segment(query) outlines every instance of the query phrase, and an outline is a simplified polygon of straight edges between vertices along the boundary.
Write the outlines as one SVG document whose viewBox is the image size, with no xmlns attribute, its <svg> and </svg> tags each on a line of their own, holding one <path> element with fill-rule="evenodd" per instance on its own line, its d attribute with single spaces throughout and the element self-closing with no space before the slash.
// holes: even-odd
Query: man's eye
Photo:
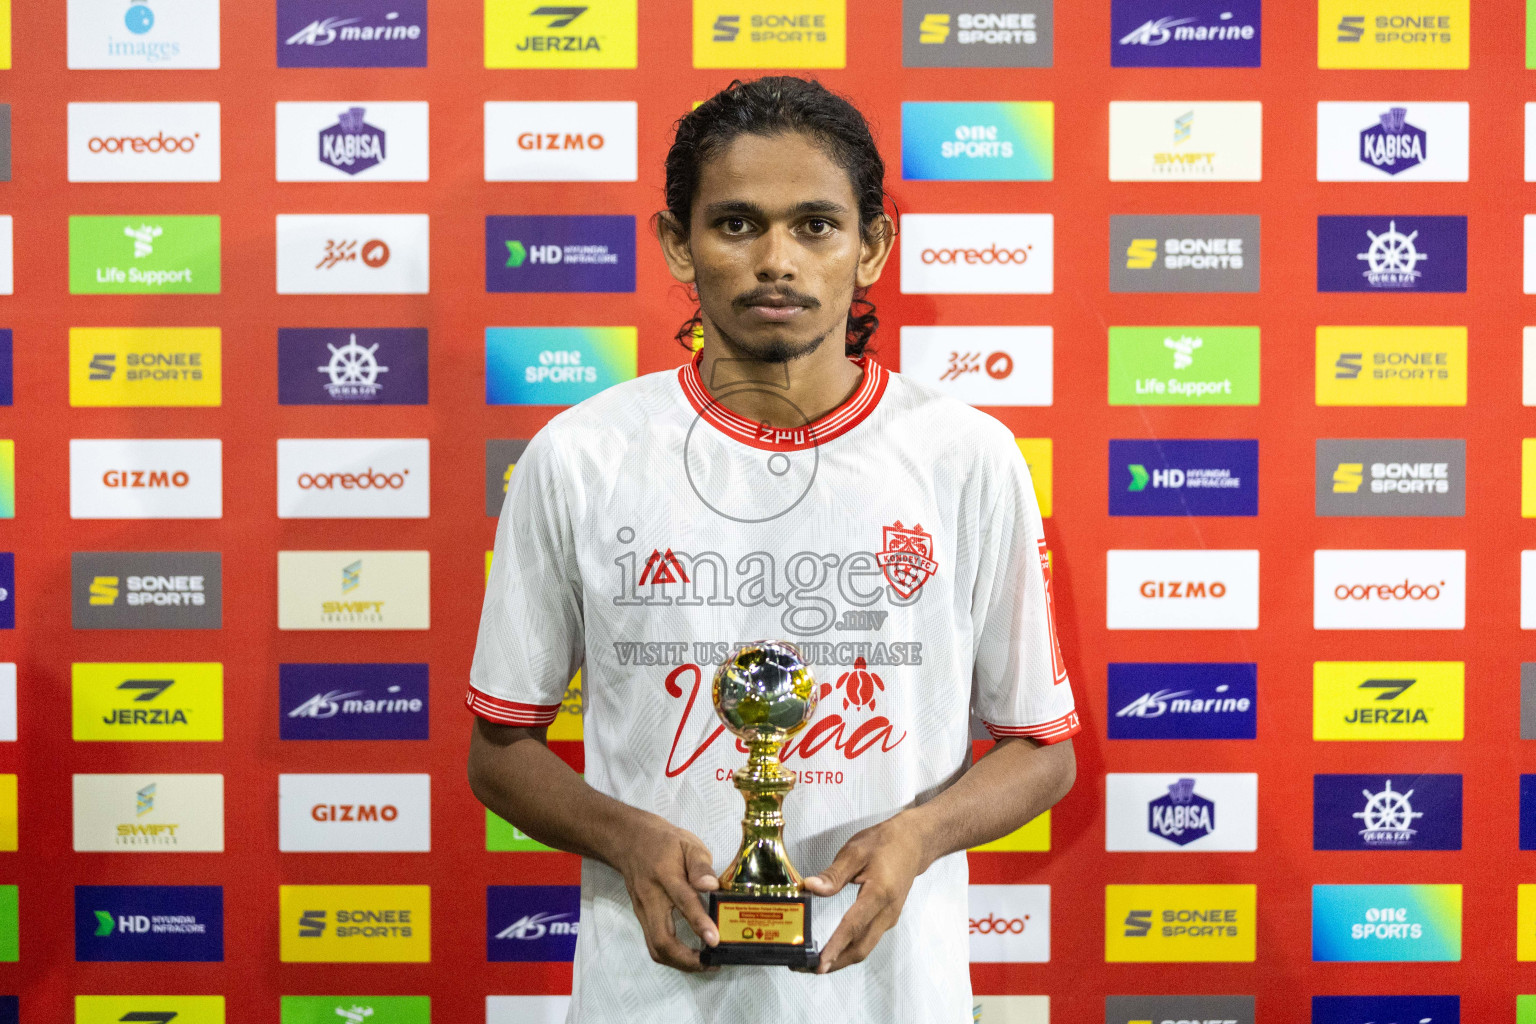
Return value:
<svg viewBox="0 0 1536 1024">
<path fill-rule="evenodd" d="M 747 228 L 747 222 L 742 218 L 734 217 L 723 220 L 723 225 L 728 233 L 739 233 L 744 232 Z"/>
<path fill-rule="evenodd" d="M 833 227 L 830 221 L 818 218 L 813 218 L 807 222 L 807 228 L 811 233 L 816 235 L 830 233 Z"/>
</svg>

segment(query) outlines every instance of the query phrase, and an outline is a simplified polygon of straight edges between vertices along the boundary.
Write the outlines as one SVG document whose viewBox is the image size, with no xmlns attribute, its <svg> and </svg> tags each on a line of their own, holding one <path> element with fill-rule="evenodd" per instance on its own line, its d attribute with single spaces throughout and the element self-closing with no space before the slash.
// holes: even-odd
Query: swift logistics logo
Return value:
<svg viewBox="0 0 1536 1024">
<path fill-rule="evenodd" d="M 1108 399 L 1110 405 L 1259 405 L 1260 329 L 1256 327 L 1111 327 L 1108 333 Z"/>
<path fill-rule="evenodd" d="M 1109 105 L 1109 181 L 1257 181 L 1262 179 L 1262 103 L 1252 102 L 1181 101 L 1173 102 L 1111 101 Z"/>
<path fill-rule="evenodd" d="M 154 885 L 136 886 L 79 886 L 74 886 L 75 958 L 77 962 L 221 962 L 224 958 L 223 887 Z"/>
<path fill-rule="evenodd" d="M 392 0 L 382 5 L 375 0 L 277 0 L 277 66 L 287 68 L 356 67 L 427 67 L 427 0 Z"/>
<path fill-rule="evenodd" d="M 1320 0 L 1318 7 L 1318 67 L 1324 69 L 1465 69 L 1469 68 L 1470 0 L 1432 0 L 1426 3 L 1408 3 L 1403 0 Z"/>
<path fill-rule="evenodd" d="M 1389 741 L 1462 740 L 1464 736 L 1464 662 L 1315 662 L 1313 668 L 1313 738 L 1317 740 Z"/>
<path fill-rule="evenodd" d="M 73 809 L 73 849 L 78 852 L 222 852 L 224 848 L 224 776 L 217 774 L 175 774 L 145 775 L 77 774 L 72 777 Z"/>
<path fill-rule="evenodd" d="M 288 519 L 427 518 L 430 511 L 430 440 L 423 438 L 367 439 L 363 438 L 277 439 L 278 517 Z"/>
<path fill-rule="evenodd" d="M 994 0 L 902 0 L 903 67 L 1051 67 L 1053 60 L 1053 0 L 1016 0 L 1006 4 Z"/>
<path fill-rule="evenodd" d="M 1257 629 L 1259 617 L 1258 550 L 1181 549 L 1163 550 L 1110 550 L 1106 553 L 1107 582 L 1106 623 L 1108 629 Z"/>
<path fill-rule="evenodd" d="M 71 587 L 73 628 L 79 629 L 219 629 L 222 625 L 222 587 L 220 552 L 76 552 L 71 555 Z"/>
<path fill-rule="evenodd" d="M 70 510 L 71 519 L 217 519 L 222 517 L 222 441 L 215 439 L 71 439 L 69 444 Z"/>
<path fill-rule="evenodd" d="M 1108 885 L 1105 889 L 1105 962 L 1254 962 L 1256 946 L 1256 885 Z"/>
<path fill-rule="evenodd" d="M 1406 1024 L 1461 1024 L 1459 996 L 1413 995 L 1351 995 L 1347 996 L 1312 996 L 1311 1024 L 1374 1024 L 1378 1022 L 1402 1022 Z"/>
<path fill-rule="evenodd" d="M 279 774 L 279 852 L 431 852 L 430 774 Z"/>
<path fill-rule="evenodd" d="M 638 333 L 634 327 L 488 327 L 485 334 L 486 398 L 487 405 L 574 405 L 617 383 L 632 379 L 637 375 Z"/>
<path fill-rule="evenodd" d="M 1050 102 L 903 102 L 902 107 L 902 176 L 904 180 L 1017 181 L 1048 181 L 1053 179 L 1054 151 L 1054 104 Z"/>
<path fill-rule="evenodd" d="M 1054 217 L 1050 214 L 908 214 L 901 215 L 900 280 L 902 294 L 1051 294 L 1054 284 Z"/>
<path fill-rule="evenodd" d="M 423 885 L 284 885 L 279 887 L 280 939 L 280 963 L 430 963 L 431 935 L 430 887 Z"/>
<path fill-rule="evenodd" d="M 1253 663 L 1113 663 L 1108 664 L 1108 739 L 1252 739 L 1256 738 L 1257 698 L 1257 666 Z"/>
<path fill-rule="evenodd" d="M 123 102 L 95 103 L 74 102 L 67 105 L 68 181 L 76 182 L 219 182 L 221 171 L 220 105 L 216 102 L 127 103 Z"/>
<path fill-rule="evenodd" d="M 487 960 L 491 962 L 569 962 L 573 961 L 580 918 L 580 887 L 572 885 L 507 885 L 486 888 Z"/>
<path fill-rule="evenodd" d="M 1313 849 L 1318 850 L 1462 850 L 1462 776 L 1446 774 L 1348 775 L 1314 774 L 1313 825 Z"/>
<path fill-rule="evenodd" d="M 597 102 L 591 101 L 487 101 L 484 105 L 484 177 L 486 181 L 636 181 L 638 174 L 638 107 L 634 101 Z"/>
<path fill-rule="evenodd" d="M 1255 1024 L 1254 996 L 1191 996 L 1157 995 L 1111 996 L 1105 999 L 1105 1024 Z"/>
<path fill-rule="evenodd" d="M 486 292 L 634 292 L 636 269 L 634 216 L 580 215 L 486 216 Z"/>
<path fill-rule="evenodd" d="M 216 216 L 69 216 L 70 294 L 218 294 L 221 289 L 220 218 Z"/>
<path fill-rule="evenodd" d="M 1051 890 L 1049 885 L 968 885 L 969 962 L 974 963 L 1045 963 L 1050 961 L 1051 913 Z"/>
<path fill-rule="evenodd" d="M 1401 962 L 1456 961 L 1461 960 L 1462 885 L 1314 885 L 1312 889 L 1312 958 L 1314 962 Z"/>
<path fill-rule="evenodd" d="M 1467 327 L 1432 326 L 1319 326 L 1316 330 L 1316 403 L 1320 406 L 1465 406 L 1467 397 Z"/>
<path fill-rule="evenodd" d="M 486 68 L 635 68 L 637 64 L 637 40 L 638 0 L 586 0 L 581 4 L 547 4 L 532 0 L 484 0 L 485 62 Z"/>
<path fill-rule="evenodd" d="M 526 449 L 529 442 L 525 439 L 488 439 L 485 448 L 485 514 L 489 517 L 498 517 L 503 507 L 515 465 Z"/>
<path fill-rule="evenodd" d="M 76 995 L 74 1024 L 181 1024 L 226 1024 L 225 996 L 169 995 Z"/>
<path fill-rule="evenodd" d="M 278 214 L 276 218 L 277 294 L 426 294 L 429 290 L 430 273 L 429 216 L 425 214 Z"/>
<path fill-rule="evenodd" d="M 1110 292 L 1139 293 L 1259 292 L 1261 277 L 1261 218 L 1256 215 L 1112 215 L 1110 219 Z"/>
<path fill-rule="evenodd" d="M 280 739 L 287 740 L 428 740 L 428 665 L 424 663 L 286 663 L 279 666 Z"/>
<path fill-rule="evenodd" d="M 1469 105 L 1464 102 L 1324 102 L 1317 103 L 1317 177 L 1318 181 L 1467 181 L 1469 165 Z"/>
<path fill-rule="evenodd" d="M 1109 511 L 1111 516 L 1255 516 L 1258 511 L 1258 468 L 1259 446 L 1257 440 L 1109 440 Z"/>
<path fill-rule="evenodd" d="M 426 629 L 430 626 L 430 563 L 428 551 L 344 551 L 306 550 L 278 552 L 278 610 L 279 630 Z"/>
<path fill-rule="evenodd" d="M 1111 67 L 1259 67 L 1261 63 L 1261 0 L 1168 0 L 1164 3 L 1150 5 L 1143 0 L 1113 0 L 1111 7 Z"/>
<path fill-rule="evenodd" d="M 427 102 L 334 101 L 330 102 L 277 102 L 276 107 L 276 181 L 429 181 L 429 111 Z"/>
<path fill-rule="evenodd" d="M 430 996 L 282 996 L 280 1006 L 280 1024 L 430 1024 Z"/>
<path fill-rule="evenodd" d="M 698 68 L 840 68 L 846 67 L 847 23 L 845 0 L 693 0 L 693 67 Z"/>
<path fill-rule="evenodd" d="M 1461 630 L 1465 626 L 1466 550 L 1314 550 L 1314 629 L 1418 630 L 1423 629 Z"/>
<path fill-rule="evenodd" d="M 1053 403 L 1053 328 L 1046 326 L 950 326 L 928 327 L 901 326 L 900 335 L 903 374 L 966 403 L 980 407 L 1049 406 Z"/>
<path fill-rule="evenodd" d="M 71 69 L 164 70 L 217 69 L 220 65 L 220 22 L 218 5 L 188 0 L 127 0 L 67 0 L 67 67 Z"/>
<path fill-rule="evenodd" d="M 221 663 L 97 663 L 79 662 L 71 664 L 72 716 L 72 738 L 77 741 L 221 741 L 223 737 L 223 667 Z"/>
<path fill-rule="evenodd" d="M 72 327 L 69 331 L 69 377 L 71 407 L 218 407 L 222 401 L 221 329 L 215 327 L 97 328 Z"/>
<path fill-rule="evenodd" d="M 1466 292 L 1467 220 L 1465 216 L 1409 216 L 1381 217 L 1319 216 L 1317 226 L 1317 288 L 1319 292 Z"/>
<path fill-rule="evenodd" d="M 1466 442 L 1462 440 L 1347 440 L 1317 439 L 1315 467 L 1316 516 L 1461 516 L 1465 513 L 1466 465 Z"/>
<path fill-rule="evenodd" d="M 1257 849 L 1257 774 L 1247 773 L 1153 774 L 1112 772 L 1106 775 L 1105 823 L 1106 827 L 1105 851 L 1198 852 L 1206 850 L 1252 851 Z"/>
<path fill-rule="evenodd" d="M 278 328 L 278 389 L 279 405 L 426 405 L 428 400 L 428 331 L 423 328 Z"/>
</svg>

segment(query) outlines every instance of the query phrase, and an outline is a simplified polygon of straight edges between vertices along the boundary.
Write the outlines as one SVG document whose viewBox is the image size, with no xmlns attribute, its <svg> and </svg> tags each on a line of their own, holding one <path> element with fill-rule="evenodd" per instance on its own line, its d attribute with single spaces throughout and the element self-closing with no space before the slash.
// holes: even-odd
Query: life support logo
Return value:
<svg viewBox="0 0 1536 1024">
<path fill-rule="evenodd" d="M 1044 963 L 1050 960 L 1050 887 L 1046 885 L 970 885 L 968 889 L 969 910 L 968 923 L 971 963 Z"/>
</svg>

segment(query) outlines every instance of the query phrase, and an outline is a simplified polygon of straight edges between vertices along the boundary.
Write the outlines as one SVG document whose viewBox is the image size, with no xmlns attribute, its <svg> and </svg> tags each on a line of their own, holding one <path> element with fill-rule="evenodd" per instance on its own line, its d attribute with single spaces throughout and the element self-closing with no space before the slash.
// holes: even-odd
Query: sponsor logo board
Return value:
<svg viewBox="0 0 1536 1024">
<path fill-rule="evenodd" d="M 1113 663 L 1108 664 L 1109 739 L 1254 739 L 1256 735 L 1257 699 L 1257 667 L 1255 663 Z"/>
<path fill-rule="evenodd" d="M 1050 294 L 1053 289 L 1053 214 L 906 214 L 901 217 L 900 268 L 901 291 L 905 294 Z"/>
<path fill-rule="evenodd" d="M 323 102 L 276 102 L 276 181 L 429 181 L 429 104 L 424 102 L 337 101 Z"/>
<path fill-rule="evenodd" d="M 1536 629 L 1536 551 L 1526 550 L 1521 552 L 1521 629 Z M 0 569 L 4 566 L 4 562 L 0 560 Z"/>
<path fill-rule="evenodd" d="M 431 848 L 430 774 L 279 774 L 279 848 L 280 852 L 428 852 Z"/>
<path fill-rule="evenodd" d="M 15 629 L 16 612 L 15 607 L 16 598 L 15 569 L 15 555 L 10 552 L 0 552 L 0 629 Z"/>
<path fill-rule="evenodd" d="M 1253 996 L 1204 996 L 1137 995 L 1133 996 L 1106 996 L 1105 1024 L 1249 1024 L 1255 1024 L 1255 1000 Z"/>
<path fill-rule="evenodd" d="M 1050 885 L 969 885 L 968 890 L 968 916 L 970 963 L 1044 963 L 1050 961 Z"/>
<path fill-rule="evenodd" d="M 1463 516 L 1465 509 L 1466 467 L 1466 444 L 1464 440 L 1317 439 L 1316 443 L 1315 478 L 1316 516 Z"/>
<path fill-rule="evenodd" d="M 280 214 L 276 216 L 277 294 L 426 294 L 429 290 L 429 216 L 425 214 Z"/>
<path fill-rule="evenodd" d="M 428 709 L 429 666 L 424 663 L 286 663 L 279 666 L 280 739 L 288 740 L 392 740 L 429 738 Z"/>
<path fill-rule="evenodd" d="M 1109 181 L 1259 181 L 1262 177 L 1262 104 L 1258 102 L 1168 101 L 1111 101 L 1109 105 Z"/>
<path fill-rule="evenodd" d="M 635 220 L 633 216 L 579 215 L 486 216 L 486 292 L 633 292 L 635 288 Z"/>
<path fill-rule="evenodd" d="M 1179 549 L 1171 550 L 1110 550 L 1106 553 L 1107 577 L 1106 622 L 1108 629 L 1258 629 L 1259 619 L 1259 552 L 1255 550 Z"/>
<path fill-rule="evenodd" d="M 693 0 L 693 67 L 699 68 L 843 68 L 846 64 L 847 24 L 845 0 Z"/>
<path fill-rule="evenodd" d="M 17 671 L 15 663 L 0 663 L 0 742 L 16 742 L 18 732 L 16 703 L 17 693 Z"/>
<path fill-rule="evenodd" d="M 189 0 L 128 0 L 67 0 L 67 65 L 69 69 L 171 70 L 194 69 L 217 69 L 220 65 L 220 28 L 219 5 Z"/>
<path fill-rule="evenodd" d="M 73 801 L 73 849 L 78 852 L 222 852 L 224 848 L 224 776 L 219 774 L 74 774 L 72 783 Z"/>
<path fill-rule="evenodd" d="M 1050 102 L 903 102 L 902 107 L 902 176 L 904 180 L 1019 181 L 1048 181 L 1053 179 L 1054 147 L 1054 104 Z"/>
<path fill-rule="evenodd" d="M 485 452 L 485 507 L 487 517 L 497 517 L 501 513 L 515 465 L 530 441 L 524 439 L 491 439 L 486 441 Z"/>
<path fill-rule="evenodd" d="M 952 326 L 930 327 L 903 326 L 900 330 L 902 373 L 973 406 L 1051 406 L 1053 399 L 1053 329 L 1047 326 Z"/>
<path fill-rule="evenodd" d="M 13 354 L 12 333 L 11 329 L 0 329 L 0 406 L 9 406 L 13 404 L 14 383 L 13 378 Z"/>
<path fill-rule="evenodd" d="M 1312 957 L 1315 962 L 1398 962 L 1459 961 L 1461 957 L 1462 885 L 1418 884 L 1414 885 L 1314 885 L 1312 889 Z"/>
<path fill-rule="evenodd" d="M 487 852 L 553 852 L 553 848 L 537 841 L 515 826 L 503 819 L 487 808 L 485 812 L 485 848 Z"/>
<path fill-rule="evenodd" d="M 214 216 L 145 215 L 141 216 L 69 216 L 70 294 L 219 294 L 221 287 L 220 217 Z"/>
<path fill-rule="evenodd" d="M 1260 287 L 1260 217 L 1256 215 L 1112 215 L 1110 219 L 1110 292 L 1145 293 L 1258 292 Z"/>
<path fill-rule="evenodd" d="M 79 962 L 217 962 L 223 960 L 224 921 L 223 892 L 220 886 L 130 885 L 99 886 L 75 885 L 74 890 L 75 961 Z"/>
<path fill-rule="evenodd" d="M 1463 550 L 1318 550 L 1314 551 L 1314 629 L 1377 629 L 1396 630 L 1465 628 L 1466 554 Z"/>
<path fill-rule="evenodd" d="M 220 106 L 217 102 L 134 103 L 130 102 L 74 102 L 67 105 L 68 181 L 75 182 L 219 182 L 221 165 Z"/>
<path fill-rule="evenodd" d="M 74 552 L 71 557 L 72 626 L 77 629 L 219 629 L 222 625 L 222 590 L 221 553 L 217 552 Z"/>
<path fill-rule="evenodd" d="M 486 181 L 636 181 L 638 176 L 637 105 L 634 101 L 603 102 L 583 101 L 543 102 L 525 101 L 509 102 L 488 101 L 484 105 L 484 177 Z"/>
<path fill-rule="evenodd" d="M 304 439 L 282 438 L 277 440 L 278 518 L 427 518 L 430 510 L 430 442 L 426 439 Z"/>
<path fill-rule="evenodd" d="M 1409 216 L 1319 216 L 1317 228 L 1317 287 L 1319 292 L 1466 292 L 1467 220 L 1465 216 Z"/>
<path fill-rule="evenodd" d="M 1463 327 L 1422 326 L 1319 326 L 1316 330 L 1316 401 L 1319 406 L 1465 406 L 1467 393 L 1467 329 Z"/>
<path fill-rule="evenodd" d="M 1256 327 L 1109 327 L 1109 405 L 1259 405 L 1260 328 Z"/>
<path fill-rule="evenodd" d="M 1015 442 L 1025 460 L 1041 517 L 1050 519 L 1052 512 L 1053 470 L 1053 446 L 1051 438 L 1016 438 Z"/>
<path fill-rule="evenodd" d="M 280 1024 L 430 1024 L 430 996 L 282 996 L 280 1004 Z"/>
<path fill-rule="evenodd" d="M 427 0 L 393 0 L 383 5 L 371 0 L 277 0 L 277 66 L 287 68 L 354 67 L 427 67 Z"/>
<path fill-rule="evenodd" d="M 1110 962 L 1254 962 L 1256 945 L 1256 885 L 1107 885 L 1105 891 L 1105 961 Z"/>
<path fill-rule="evenodd" d="M 279 630 L 426 629 L 430 627 L 429 558 L 428 551 L 336 551 L 278 551 L 278 608 Z"/>
<path fill-rule="evenodd" d="M 1050 997 L 1041 995 L 1016 995 L 1010 996 L 988 995 L 973 995 L 972 1024 L 1050 1024 Z"/>
<path fill-rule="evenodd" d="M 568 995 L 556 996 L 486 996 L 486 1024 L 565 1024 L 571 999 Z"/>
<path fill-rule="evenodd" d="M 1111 6 L 1111 66 L 1118 67 L 1257 67 L 1261 66 L 1261 0 L 1174 0 L 1168 3 L 1149 4 L 1141 0 L 1114 0 Z"/>
<path fill-rule="evenodd" d="M 216 519 L 222 517 L 222 441 L 215 439 L 120 439 L 102 440 L 70 439 L 70 514 L 72 519 Z"/>
<path fill-rule="evenodd" d="M 428 400 L 428 331 L 423 328 L 280 328 L 278 332 L 278 404 L 292 405 L 426 405 Z"/>
<path fill-rule="evenodd" d="M 431 935 L 430 887 L 423 885 L 284 885 L 279 887 L 280 937 L 280 963 L 424 963 L 430 961 Z"/>
<path fill-rule="evenodd" d="M 1325 69 L 1465 69 L 1469 67 L 1470 0 L 1435 0 L 1429 3 L 1406 3 L 1401 0 L 1318 0 L 1318 67 Z"/>
<path fill-rule="evenodd" d="M 1536 961 L 1536 885 L 1520 884 L 1517 888 L 1517 961 L 1522 962 Z"/>
<path fill-rule="evenodd" d="M 1109 508 L 1111 516 L 1255 516 L 1258 511 L 1258 466 L 1259 446 L 1257 440 L 1111 440 L 1109 462 Z"/>
<path fill-rule="evenodd" d="M 637 62 L 638 0 L 589 0 L 583 5 L 553 6 L 529 0 L 486 0 L 484 7 L 485 64 L 486 68 L 636 68 Z"/>
<path fill-rule="evenodd" d="M 78 662 L 71 664 L 72 714 L 72 738 L 77 741 L 216 741 L 223 740 L 223 665 L 219 663 L 98 663 Z"/>
<path fill-rule="evenodd" d="M 1523 662 L 1520 667 L 1520 739 L 1536 739 L 1536 662 Z"/>
<path fill-rule="evenodd" d="M 71 407 L 218 407 L 222 400 L 221 328 L 179 327 L 140 328 L 126 327 L 97 328 L 73 327 L 69 329 L 69 374 Z"/>
<path fill-rule="evenodd" d="M 1464 735 L 1464 662 L 1315 662 L 1313 669 L 1313 739 L 1318 740 L 1462 740 Z"/>
<path fill-rule="evenodd" d="M 580 887 L 573 885 L 510 885 L 486 887 L 487 922 L 487 960 L 491 962 L 573 961 L 580 916 Z"/>
<path fill-rule="evenodd" d="M 1053 0 L 1020 0 L 1002 5 L 993 0 L 902 0 L 903 67 L 1051 67 L 1053 56 Z"/>
<path fill-rule="evenodd" d="M 1462 850 L 1462 776 L 1450 774 L 1399 775 L 1319 774 L 1314 776 L 1314 797 L 1313 848 L 1319 850 Z"/>
<path fill-rule="evenodd" d="M 1016 830 L 996 840 L 970 848 L 975 851 L 998 852 L 1049 852 L 1051 835 L 1051 812 L 1047 810 Z"/>
<path fill-rule="evenodd" d="M 1110 772 L 1106 776 L 1106 851 L 1197 852 L 1206 850 L 1253 851 L 1257 849 L 1257 774 L 1247 773 L 1135 774 Z"/>
<path fill-rule="evenodd" d="M 1418 102 L 1392 101 L 1344 102 L 1318 102 L 1317 119 L 1317 180 L 1322 181 L 1468 181 L 1469 105 L 1464 102 Z"/>
<path fill-rule="evenodd" d="M 1459 996 L 1413 995 L 1395 996 L 1351 995 L 1347 996 L 1312 996 L 1311 1024 L 1372 1024 L 1376 1022 L 1402 1021 L 1414 1024 L 1461 1024 Z"/>
<path fill-rule="evenodd" d="M 137 1021 L 154 1024 L 225 1024 L 225 997 L 208 995 L 76 995 L 74 1024 L 118 1024 Z"/>
<path fill-rule="evenodd" d="M 487 327 L 486 332 L 486 401 L 488 405 L 574 405 L 616 383 L 632 379 L 637 375 L 638 353 L 638 331 L 632 327 Z"/>
</svg>

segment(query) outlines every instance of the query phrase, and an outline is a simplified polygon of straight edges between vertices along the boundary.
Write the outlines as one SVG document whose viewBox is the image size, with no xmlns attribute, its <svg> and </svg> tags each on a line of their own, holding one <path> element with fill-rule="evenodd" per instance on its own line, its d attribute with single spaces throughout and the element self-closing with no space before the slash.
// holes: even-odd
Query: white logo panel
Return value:
<svg viewBox="0 0 1536 1024">
<path fill-rule="evenodd" d="M 424 214 L 370 214 L 278 215 L 276 221 L 278 294 L 426 294 L 429 290 L 429 216 Z"/>
<path fill-rule="evenodd" d="M 1252 773 L 1201 773 L 1171 774 L 1111 773 L 1106 775 L 1106 850 L 1167 852 L 1252 851 L 1257 849 L 1257 775 Z"/>
<path fill-rule="evenodd" d="M 1463 629 L 1465 624 L 1465 550 L 1315 550 L 1314 555 L 1314 629 L 1375 629 L 1398 630 L 1421 629 Z"/>
<path fill-rule="evenodd" d="M 217 69 L 220 62 L 219 0 L 89 0 L 67 0 L 67 65 L 69 69 L 135 69 L 150 70 Z"/>
<path fill-rule="evenodd" d="M 1050 1000 L 1048 996 L 997 996 L 973 995 L 973 1024 L 1050 1024 Z"/>
<path fill-rule="evenodd" d="M 112 439 L 106 440 L 71 439 L 70 444 L 70 506 L 72 519 L 216 519 L 222 517 L 222 441 L 217 439 L 191 440 Z"/>
<path fill-rule="evenodd" d="M 1116 101 L 1109 103 L 1109 180 L 1114 181 L 1165 181 L 1169 182 L 1258 181 L 1262 179 L 1262 104 L 1258 102 Z"/>
<path fill-rule="evenodd" d="M 279 851 L 284 852 L 430 852 L 430 776 L 426 774 L 279 774 Z"/>
<path fill-rule="evenodd" d="M 905 294 L 1050 294 L 1053 289 L 1053 216 L 1049 214 L 905 214 L 901 219 L 898 245 L 900 249 L 901 291 Z"/>
<path fill-rule="evenodd" d="M 1050 961 L 1050 885 L 969 885 L 968 890 L 970 963 L 1044 963 Z"/>
<path fill-rule="evenodd" d="M 0 663 L 0 742 L 13 742 L 17 740 L 18 731 L 17 720 L 17 669 L 15 663 Z"/>
<path fill-rule="evenodd" d="M 637 104 L 633 102 L 485 102 L 484 107 L 484 176 L 486 181 L 637 181 Z"/>
<path fill-rule="evenodd" d="M 221 852 L 224 848 L 224 777 L 218 774 L 78 774 L 73 776 L 73 850 L 83 852 Z"/>
<path fill-rule="evenodd" d="M 902 374 L 974 406 L 1051 406 L 1053 398 L 1053 328 L 1045 326 L 903 326 L 900 331 Z"/>
<path fill-rule="evenodd" d="M 565 1024 L 571 1000 L 569 995 L 551 996 L 486 996 L 486 1024 Z"/>
<path fill-rule="evenodd" d="M 276 107 L 276 181 L 429 181 L 429 105 L 425 102 L 332 101 L 328 102 L 277 102 Z"/>
<path fill-rule="evenodd" d="M 430 512 L 429 440 L 425 439 L 278 439 L 277 444 L 278 518 L 427 518 Z"/>
<path fill-rule="evenodd" d="M 1520 617 L 1522 629 L 1536 629 L 1536 550 L 1523 550 L 1521 554 L 1521 606 Z"/>
<path fill-rule="evenodd" d="M 221 174 L 220 103 L 213 102 L 119 103 L 68 103 L 68 181 L 73 182 L 218 182 Z"/>
<path fill-rule="evenodd" d="M 1469 158 L 1469 105 L 1464 102 L 1413 102 L 1387 100 L 1372 102 L 1319 102 L 1317 114 L 1317 181 L 1431 181 L 1464 182 L 1468 180 Z"/>
<path fill-rule="evenodd" d="M 377 630 L 430 628 L 430 556 L 428 551 L 352 551 L 306 550 L 278 552 L 278 610 L 279 630 Z"/>
<path fill-rule="evenodd" d="M 1259 554 L 1258 550 L 1176 549 L 1172 550 L 1111 550 L 1107 552 L 1106 616 L 1108 629 L 1257 629 L 1259 621 Z"/>
</svg>

